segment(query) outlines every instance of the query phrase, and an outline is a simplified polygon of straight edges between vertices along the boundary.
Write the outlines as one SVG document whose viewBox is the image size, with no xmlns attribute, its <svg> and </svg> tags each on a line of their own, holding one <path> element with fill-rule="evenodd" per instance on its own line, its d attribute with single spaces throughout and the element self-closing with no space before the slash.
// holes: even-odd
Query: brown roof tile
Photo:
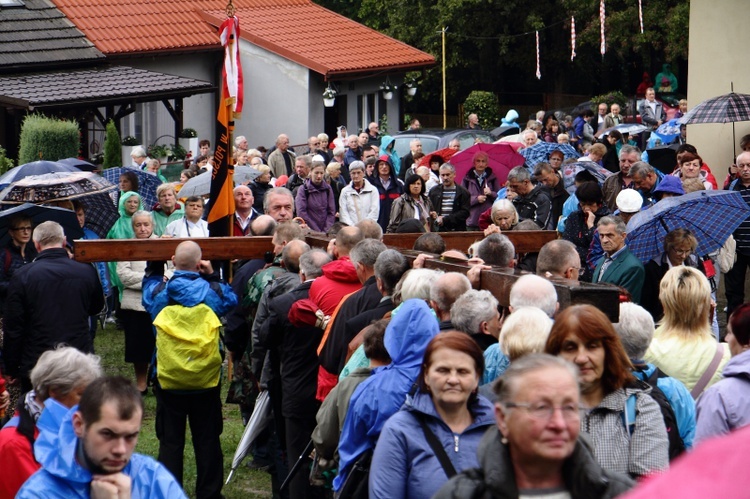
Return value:
<svg viewBox="0 0 750 499">
<path fill-rule="evenodd" d="M 404 69 L 428 66 L 435 63 L 434 57 L 306 0 L 239 0 L 234 2 L 240 21 L 242 38 L 329 77 L 342 74 L 399 68 Z M 59 9 L 106 55 L 182 50 L 217 49 L 219 44 L 216 28 L 224 18 L 225 0 L 68 0 L 53 0 Z"/>
</svg>

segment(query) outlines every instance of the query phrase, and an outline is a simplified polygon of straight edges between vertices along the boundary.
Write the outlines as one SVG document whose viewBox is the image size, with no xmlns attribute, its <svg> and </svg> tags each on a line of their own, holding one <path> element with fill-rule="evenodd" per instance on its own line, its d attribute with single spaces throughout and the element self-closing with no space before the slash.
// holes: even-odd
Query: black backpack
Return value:
<svg viewBox="0 0 750 499">
<path fill-rule="evenodd" d="M 644 371 L 636 369 L 633 373 L 639 379 L 648 384 L 651 388 L 649 394 L 654 401 L 659 405 L 667 431 L 669 446 L 669 461 L 673 460 L 685 452 L 686 448 L 684 443 L 680 435 L 676 415 L 666 395 L 657 385 L 657 379 L 669 377 L 657 368 L 652 373 L 647 379 Z"/>
</svg>

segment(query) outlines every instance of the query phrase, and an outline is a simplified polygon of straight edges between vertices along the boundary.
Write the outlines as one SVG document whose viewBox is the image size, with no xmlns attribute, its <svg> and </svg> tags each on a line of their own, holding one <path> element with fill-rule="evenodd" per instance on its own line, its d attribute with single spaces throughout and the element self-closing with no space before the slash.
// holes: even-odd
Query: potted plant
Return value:
<svg viewBox="0 0 750 499">
<path fill-rule="evenodd" d="M 334 105 L 337 94 L 336 90 L 329 85 L 324 91 L 323 93 L 324 107 L 333 107 Z"/>
<path fill-rule="evenodd" d="M 404 81 L 404 86 L 406 87 L 406 91 L 407 95 L 412 96 L 416 95 L 417 87 L 417 81 L 415 77 L 411 76 L 407 76 Z"/>
<path fill-rule="evenodd" d="M 192 157 L 198 152 L 199 148 L 199 140 L 198 135 L 196 130 L 191 128 L 184 128 L 179 134 L 178 140 L 179 144 L 186 152 L 186 157 L 188 154 Z"/>
<path fill-rule="evenodd" d="M 385 100 L 391 100 L 393 96 L 393 92 L 397 89 L 397 86 L 392 84 L 387 80 L 385 80 L 387 81 L 380 85 L 380 89 L 383 93 L 383 96 Z"/>
<path fill-rule="evenodd" d="M 171 149 L 167 146 L 157 144 L 153 144 L 148 147 L 147 151 L 148 157 L 153 158 L 158 158 L 161 163 L 166 163 L 167 159 L 171 152 Z"/>
<path fill-rule="evenodd" d="M 121 142 L 124 147 L 122 147 L 122 165 L 127 166 L 132 164 L 131 152 L 133 151 L 133 148 L 141 145 L 141 143 L 135 136 L 130 135 L 123 138 Z"/>
</svg>

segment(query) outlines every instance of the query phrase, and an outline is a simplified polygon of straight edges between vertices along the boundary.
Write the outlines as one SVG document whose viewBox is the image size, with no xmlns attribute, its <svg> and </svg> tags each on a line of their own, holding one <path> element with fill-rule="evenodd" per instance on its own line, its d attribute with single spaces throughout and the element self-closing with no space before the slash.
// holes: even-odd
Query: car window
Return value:
<svg viewBox="0 0 750 499">
<path fill-rule="evenodd" d="M 395 137 L 395 149 L 398 156 L 402 157 L 410 152 L 410 143 L 415 137 Z M 419 137 L 422 144 L 423 153 L 428 154 L 437 150 L 438 140 L 436 137 L 426 136 Z"/>
</svg>

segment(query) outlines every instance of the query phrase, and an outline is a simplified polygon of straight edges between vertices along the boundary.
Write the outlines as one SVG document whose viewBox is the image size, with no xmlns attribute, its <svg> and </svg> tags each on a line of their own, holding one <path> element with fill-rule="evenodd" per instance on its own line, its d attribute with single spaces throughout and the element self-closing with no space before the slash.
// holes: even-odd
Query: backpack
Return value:
<svg viewBox="0 0 750 499">
<path fill-rule="evenodd" d="M 680 435 L 676 416 L 665 393 L 657 386 L 658 378 L 663 378 L 668 377 L 662 372 L 657 367 L 652 374 L 646 379 L 640 378 L 639 374 L 646 375 L 641 371 L 634 371 L 634 374 L 651 387 L 651 391 L 647 394 L 658 404 L 666 427 L 669 444 L 668 452 L 670 462 L 685 452 L 686 448 L 684 443 Z M 623 414 L 624 423 L 628 431 L 631 436 L 635 429 L 636 409 L 636 394 L 628 396 Z"/>
<path fill-rule="evenodd" d="M 171 304 L 165 307 L 153 321 L 156 331 L 156 376 L 161 388 L 168 390 L 196 390 L 212 388 L 219 384 L 222 360 L 220 348 L 220 337 L 221 323 L 215 312 L 203 302 L 190 308 L 179 304 Z"/>
</svg>

